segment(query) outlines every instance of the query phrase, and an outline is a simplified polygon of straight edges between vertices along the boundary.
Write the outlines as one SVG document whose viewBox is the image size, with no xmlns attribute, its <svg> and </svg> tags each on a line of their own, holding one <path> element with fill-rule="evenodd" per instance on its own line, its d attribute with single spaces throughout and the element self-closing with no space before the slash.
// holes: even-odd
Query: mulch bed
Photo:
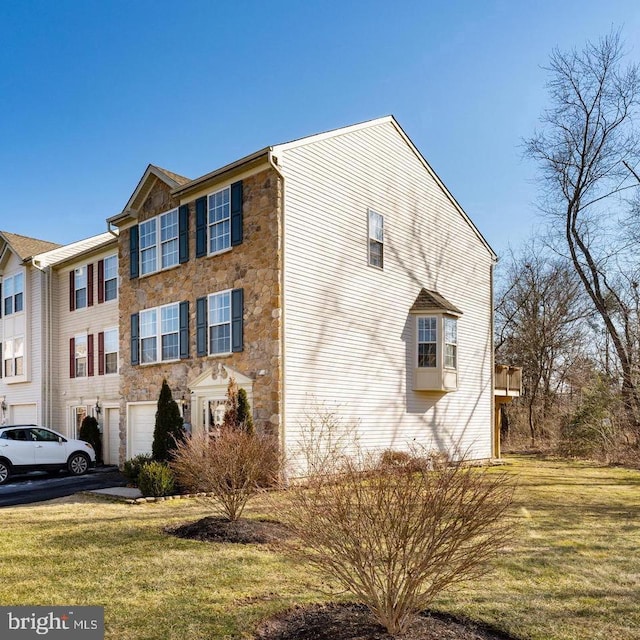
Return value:
<svg viewBox="0 0 640 640">
<path fill-rule="evenodd" d="M 206 517 L 195 522 L 164 528 L 165 532 L 178 537 L 208 542 L 251 544 L 264 544 L 277 542 L 290 536 L 289 532 L 283 524 L 270 520 L 251 520 L 242 518 L 237 521 L 233 522 L 221 517 Z"/>
<path fill-rule="evenodd" d="M 393 638 L 375 621 L 367 608 L 360 604 L 330 604 L 305 607 L 298 607 L 263 622 L 255 636 L 255 640 L 389 640 Z M 421 614 L 404 635 L 395 637 L 404 640 L 518 640 L 513 637 L 488 627 L 442 614 L 425 612 Z"/>
</svg>

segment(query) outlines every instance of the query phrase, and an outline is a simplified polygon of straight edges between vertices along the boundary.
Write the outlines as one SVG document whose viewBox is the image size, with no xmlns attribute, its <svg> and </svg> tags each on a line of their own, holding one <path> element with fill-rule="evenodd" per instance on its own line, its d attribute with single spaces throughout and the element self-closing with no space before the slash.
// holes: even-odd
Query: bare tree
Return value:
<svg viewBox="0 0 640 640">
<path fill-rule="evenodd" d="M 589 42 L 582 51 L 553 52 L 550 63 L 548 89 L 552 105 L 543 115 L 541 128 L 526 144 L 529 156 L 539 161 L 544 192 L 544 209 L 555 220 L 562 253 L 567 255 L 605 328 L 620 366 L 622 392 L 629 421 L 640 437 L 640 395 L 638 389 L 638 321 L 635 302 L 624 285 L 625 275 L 637 271 L 637 258 L 631 250 L 629 230 L 624 218 L 628 202 L 625 198 L 639 189 L 634 171 L 640 161 L 640 141 L 635 123 L 640 99 L 640 75 L 638 65 L 623 66 L 623 51 L 619 33 L 613 32 L 595 44 Z"/>
<path fill-rule="evenodd" d="M 563 260 L 557 257 L 550 258 L 534 243 L 524 254 L 518 257 L 512 256 L 511 262 L 506 268 L 496 306 L 496 352 L 501 361 L 523 367 L 523 396 L 521 402 L 526 408 L 528 426 L 531 445 L 535 446 L 539 436 L 545 436 L 545 425 L 557 403 L 558 391 L 562 390 L 573 364 L 584 357 L 584 318 L 590 314 L 581 297 L 581 285 L 573 269 Z"/>
</svg>

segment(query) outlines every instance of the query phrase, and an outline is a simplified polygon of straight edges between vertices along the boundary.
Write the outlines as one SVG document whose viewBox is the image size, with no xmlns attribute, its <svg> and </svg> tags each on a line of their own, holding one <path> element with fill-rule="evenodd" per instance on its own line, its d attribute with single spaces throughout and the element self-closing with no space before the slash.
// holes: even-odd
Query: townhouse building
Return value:
<svg viewBox="0 0 640 640">
<path fill-rule="evenodd" d="M 295 452 L 314 413 L 334 413 L 357 430 L 360 443 L 367 449 L 405 448 L 416 442 L 430 449 L 458 450 L 473 458 L 490 458 L 496 451 L 493 417 L 492 271 L 497 256 L 392 116 L 262 149 L 193 180 L 149 164 L 122 212 L 107 219 L 109 232 L 70 247 L 46 247 L 35 260 L 50 282 L 55 322 L 49 322 L 53 379 L 44 386 L 49 397 L 51 425 L 72 435 L 86 411 L 99 414 L 110 461 L 123 460 L 150 450 L 158 395 L 165 378 L 192 429 L 215 433 L 222 419 L 227 386 L 231 376 L 247 391 L 257 428 L 277 435 L 285 452 Z"/>
</svg>

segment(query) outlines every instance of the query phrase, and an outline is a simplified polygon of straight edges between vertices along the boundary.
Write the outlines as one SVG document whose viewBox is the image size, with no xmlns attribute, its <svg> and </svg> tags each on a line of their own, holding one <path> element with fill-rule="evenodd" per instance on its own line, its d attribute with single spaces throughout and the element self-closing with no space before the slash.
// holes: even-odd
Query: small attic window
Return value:
<svg viewBox="0 0 640 640">
<path fill-rule="evenodd" d="M 384 217 L 380 214 L 368 208 L 368 262 L 370 266 L 376 267 L 381 269 L 383 268 L 384 238 Z"/>
</svg>

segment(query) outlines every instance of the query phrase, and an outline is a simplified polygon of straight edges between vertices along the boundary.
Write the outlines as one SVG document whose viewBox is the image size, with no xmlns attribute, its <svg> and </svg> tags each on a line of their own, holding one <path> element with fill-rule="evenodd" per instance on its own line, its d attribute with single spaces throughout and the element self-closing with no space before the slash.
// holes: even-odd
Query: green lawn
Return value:
<svg viewBox="0 0 640 640">
<path fill-rule="evenodd" d="M 240 546 L 201 543 L 174 538 L 161 533 L 163 525 L 197 519 L 208 513 L 202 505 L 186 500 L 131 506 L 79 497 L 32 507 L 3 508 L 0 544 L 0 602 L 4 604 L 61 605 L 104 604 L 108 638 L 125 640 L 166 639 L 188 640 L 249 637 L 259 619 L 295 604 L 328 599 L 326 584 L 307 567 L 296 565 L 278 547 Z M 491 623 L 519 637 L 543 640 L 630 640 L 640 638 L 640 472 L 572 463 L 512 457 L 507 468 L 519 480 L 513 512 L 518 528 L 517 542 L 496 562 L 496 571 L 477 584 L 440 598 L 437 608 Z M 265 508 L 258 504 L 249 510 L 249 516 L 260 515 Z"/>
</svg>

